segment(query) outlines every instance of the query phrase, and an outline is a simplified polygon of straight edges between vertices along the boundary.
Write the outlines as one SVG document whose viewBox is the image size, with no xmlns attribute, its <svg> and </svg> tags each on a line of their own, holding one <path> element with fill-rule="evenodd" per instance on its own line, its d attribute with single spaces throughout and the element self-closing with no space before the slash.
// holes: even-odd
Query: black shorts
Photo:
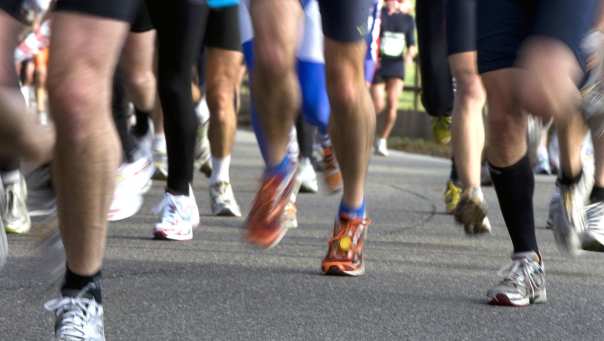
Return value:
<svg viewBox="0 0 604 341">
<path fill-rule="evenodd" d="M 149 31 L 154 29 L 147 7 L 146 3 L 143 1 L 140 2 L 139 8 L 134 19 L 131 23 L 130 31 L 134 33 L 141 33 Z"/>
<path fill-rule="evenodd" d="M 0 10 L 4 10 L 7 14 L 20 21 L 21 19 L 21 10 L 23 2 L 23 0 L 0 0 Z"/>
<path fill-rule="evenodd" d="M 477 27 L 477 0 L 448 0 L 446 14 L 447 46 L 449 55 L 466 52 L 476 51 L 476 43 L 477 39 L 476 35 Z"/>
<path fill-rule="evenodd" d="M 365 40 L 368 33 L 368 19 L 372 2 L 371 0 L 318 0 L 322 19 L 322 23 L 324 35 L 328 38 L 338 42 L 357 42 Z"/>
<path fill-rule="evenodd" d="M 599 8 L 599 0 L 487 0 L 478 2 L 478 65 L 480 74 L 501 69 L 513 67 L 516 61 L 518 53 L 525 39 L 531 35 L 537 35 L 552 38 L 565 44 L 575 55 L 579 64 L 585 69 L 586 58 L 580 48 L 581 41 L 592 27 Z"/>
<path fill-rule="evenodd" d="M 376 72 L 372 81 L 373 84 L 383 83 L 389 79 L 396 78 L 403 80 L 405 79 L 405 64 L 402 60 L 390 61 L 386 60 L 382 60 Z"/>
<path fill-rule="evenodd" d="M 129 23 L 133 22 L 142 0 L 57 0 L 55 8 L 55 11 L 73 12 L 98 17 L 122 21 Z"/>
<path fill-rule="evenodd" d="M 205 38 L 204 39 L 204 46 L 211 48 L 216 48 L 234 51 L 241 51 L 241 44 L 239 24 L 239 5 L 237 5 L 219 9 L 209 9 L 208 13 Z"/>
</svg>

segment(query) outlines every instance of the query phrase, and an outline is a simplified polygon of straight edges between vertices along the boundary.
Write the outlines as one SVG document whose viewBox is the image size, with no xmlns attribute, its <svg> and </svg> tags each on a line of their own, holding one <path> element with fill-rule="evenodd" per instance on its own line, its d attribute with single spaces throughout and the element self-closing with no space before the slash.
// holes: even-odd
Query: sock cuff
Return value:
<svg viewBox="0 0 604 341">
<path fill-rule="evenodd" d="M 495 175 L 499 175 L 504 172 L 509 173 L 511 172 L 514 173 L 518 172 L 520 170 L 526 169 L 526 167 L 531 168 L 528 153 L 520 159 L 515 163 L 509 166 L 501 167 L 495 166 L 488 160 L 489 170 Z"/>
</svg>

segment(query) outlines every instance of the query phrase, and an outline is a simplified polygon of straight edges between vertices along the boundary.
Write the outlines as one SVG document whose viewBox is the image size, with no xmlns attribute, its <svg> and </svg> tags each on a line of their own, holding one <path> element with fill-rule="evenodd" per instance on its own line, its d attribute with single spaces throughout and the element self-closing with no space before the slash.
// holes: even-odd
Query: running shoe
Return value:
<svg viewBox="0 0 604 341">
<path fill-rule="evenodd" d="M 167 180 L 168 172 L 168 163 L 167 148 L 165 138 L 156 136 L 153 140 L 153 144 L 152 148 L 153 158 L 155 168 L 155 172 L 153 176 L 153 180 Z"/>
<path fill-rule="evenodd" d="M 212 214 L 218 216 L 240 217 L 241 213 L 240 209 L 237 203 L 230 183 L 221 181 L 210 185 L 210 195 Z"/>
<path fill-rule="evenodd" d="M 53 185 L 49 165 L 46 165 L 34 170 L 26 176 L 27 190 L 28 194 L 27 199 L 27 205 L 30 217 L 44 217 L 56 214 L 57 207 L 56 200 L 56 196 Z"/>
<path fill-rule="evenodd" d="M 45 305 L 46 310 L 55 314 L 55 340 L 60 341 L 104 341 L 103 307 L 95 301 L 93 297 L 87 292 L 91 286 L 89 286 L 71 296 L 66 292 L 62 294 L 62 297 L 48 301 Z"/>
<path fill-rule="evenodd" d="M 332 147 L 323 147 L 324 178 L 328 188 L 333 193 L 340 191 L 342 188 L 342 175 L 336 158 Z"/>
<path fill-rule="evenodd" d="M 454 212 L 456 221 L 460 224 L 463 224 L 466 234 L 471 235 L 482 234 L 491 232 L 491 226 L 487 216 L 488 208 L 484 195 L 480 188 L 472 188 L 463 191 L 459 202 Z"/>
<path fill-rule="evenodd" d="M 458 186 L 451 180 L 447 181 L 446 189 L 444 193 L 444 201 L 446 206 L 446 210 L 449 215 L 454 213 L 461 198 L 462 189 Z"/>
<path fill-rule="evenodd" d="M 297 214 L 297 210 L 296 203 L 292 201 L 291 201 L 285 206 L 282 218 L 283 229 L 294 229 L 298 227 Z"/>
<path fill-rule="evenodd" d="M 2 212 L 2 219 L 7 233 L 22 234 L 28 233 L 31 228 L 31 221 L 27 207 L 27 186 L 24 177 L 21 175 L 19 181 L 4 186 L 4 204 Z"/>
<path fill-rule="evenodd" d="M 256 195 L 245 224 L 247 232 L 246 239 L 249 242 L 263 248 L 271 248 L 277 245 L 286 234 L 287 230 L 283 223 L 283 217 L 286 207 L 290 201 L 292 196 L 298 189 L 297 164 L 293 162 L 285 173 L 265 174 L 262 184 Z"/>
<path fill-rule="evenodd" d="M 8 256 L 8 245 L 6 233 L 2 219 L 0 219 L 0 271 L 6 263 Z M 0 207 L 4 206 L 3 202 L 4 198 L 4 188 L 1 180 L 0 183 Z"/>
<path fill-rule="evenodd" d="M 560 189 L 561 204 L 559 214 L 554 215 L 556 219 L 553 224 L 553 231 L 559 250 L 573 256 L 578 254 L 581 246 L 580 238 L 579 237 L 586 229 L 585 203 L 593 185 L 593 174 L 585 174 L 585 168 L 578 183 L 568 185 L 561 183 L 558 179 L 558 185 Z"/>
<path fill-rule="evenodd" d="M 317 193 L 319 188 L 317 175 L 309 158 L 302 158 L 300 161 L 298 177 L 299 177 L 300 186 L 300 191 L 304 193 Z"/>
<path fill-rule="evenodd" d="M 604 252 L 604 202 L 596 202 L 586 206 L 586 220 L 587 226 L 585 231 L 581 235 L 581 244 L 583 250 L 600 252 Z"/>
<path fill-rule="evenodd" d="M 545 303 L 547 299 L 545 284 L 546 284 L 544 267 L 539 255 L 535 252 L 520 252 L 512 255 L 512 263 L 502 269 L 498 272 L 498 276 L 505 276 L 503 280 L 496 286 L 487 291 L 487 295 L 489 303 L 494 305 L 513 306 L 519 307 L 537 303 Z"/>
<path fill-rule="evenodd" d="M 387 147 L 387 143 L 386 139 L 385 139 L 380 138 L 375 140 L 374 153 L 377 155 L 386 157 L 389 156 L 389 152 Z"/>
<path fill-rule="evenodd" d="M 440 117 L 435 117 L 432 122 L 433 135 L 437 143 L 442 144 L 449 144 L 451 140 L 452 135 L 451 134 L 450 128 L 452 124 L 452 116 L 442 116 Z"/>
<path fill-rule="evenodd" d="M 140 209 L 143 203 L 143 194 L 147 192 L 151 187 L 152 183 L 152 177 L 155 172 L 155 168 L 151 156 L 142 153 L 138 153 L 139 157 L 133 163 L 126 163 L 118 168 L 116 186 L 108 216 L 108 221 L 118 221 L 126 219 L 136 214 Z"/>
<path fill-rule="evenodd" d="M 163 199 L 159 205 L 154 209 L 154 213 L 160 215 L 160 222 L 155 225 L 154 230 L 154 237 L 157 239 L 183 241 L 193 239 L 193 228 L 199 226 L 199 211 L 192 190 L 190 190 L 189 196 L 181 195 L 176 195 L 166 192 Z"/>
<path fill-rule="evenodd" d="M 560 192 L 558 185 L 556 183 L 554 191 L 550 200 L 548 212 L 548 218 L 546 224 L 546 229 L 553 229 L 553 224 L 560 218 L 556 217 L 561 213 L 562 207 Z"/>
<path fill-rule="evenodd" d="M 200 124 L 197 131 L 196 145 L 195 158 L 195 167 L 208 178 L 211 176 L 212 171 L 211 156 L 211 152 L 210 143 L 208 137 L 209 120 L 204 121 L 206 122 Z"/>
<path fill-rule="evenodd" d="M 363 218 L 350 218 L 343 216 L 336 220 L 334 227 L 333 235 L 328 242 L 328 251 L 326 256 L 322 262 L 322 270 L 324 274 L 331 275 L 338 275 L 359 276 L 365 273 L 365 268 L 363 258 L 363 249 L 370 220 Z"/>
</svg>

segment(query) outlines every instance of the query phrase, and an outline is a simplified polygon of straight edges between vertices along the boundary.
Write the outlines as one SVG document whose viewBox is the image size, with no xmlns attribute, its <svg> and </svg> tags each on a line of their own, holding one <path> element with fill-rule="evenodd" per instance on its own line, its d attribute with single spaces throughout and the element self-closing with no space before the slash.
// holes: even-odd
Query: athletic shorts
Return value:
<svg viewBox="0 0 604 341">
<path fill-rule="evenodd" d="M 368 20 L 370 9 L 372 6 L 372 0 L 318 0 L 321 12 L 324 35 L 328 38 L 338 42 L 356 42 L 365 40 L 368 33 Z"/>
<path fill-rule="evenodd" d="M 0 9 L 4 11 L 11 16 L 16 19 L 20 21 L 21 19 L 21 11 L 23 0 L 0 0 Z"/>
<path fill-rule="evenodd" d="M 564 43 L 575 55 L 579 63 L 585 70 L 586 58 L 580 48 L 581 41 L 592 27 L 599 8 L 599 0 L 483 0 L 478 3 L 478 65 L 480 74 L 501 69 L 513 67 L 522 44 L 527 37 L 534 35 L 549 37 Z"/>
<path fill-rule="evenodd" d="M 140 33 L 147 32 L 154 29 L 147 7 L 146 2 L 142 1 L 139 6 L 139 8 L 134 19 L 131 23 L 130 31 L 134 33 Z"/>
<path fill-rule="evenodd" d="M 211 48 L 216 48 L 233 51 L 241 51 L 241 43 L 239 23 L 239 5 L 238 5 L 228 7 L 219 9 L 209 9 L 207 20 L 205 39 L 205 46 Z"/>
<path fill-rule="evenodd" d="M 55 8 L 55 11 L 60 12 L 71 12 L 103 18 L 116 20 L 131 23 L 136 16 L 141 2 L 143 0 L 57 0 Z"/>
<path fill-rule="evenodd" d="M 476 43 L 477 39 L 476 35 L 477 27 L 477 0 L 448 0 L 446 5 L 447 7 L 446 14 L 447 46 L 449 55 L 466 52 L 476 51 Z"/>
<path fill-rule="evenodd" d="M 382 83 L 388 80 L 388 79 L 397 78 L 404 80 L 405 76 L 405 64 L 402 60 L 400 61 L 385 61 L 383 59 L 375 73 L 372 83 L 375 84 Z"/>
</svg>

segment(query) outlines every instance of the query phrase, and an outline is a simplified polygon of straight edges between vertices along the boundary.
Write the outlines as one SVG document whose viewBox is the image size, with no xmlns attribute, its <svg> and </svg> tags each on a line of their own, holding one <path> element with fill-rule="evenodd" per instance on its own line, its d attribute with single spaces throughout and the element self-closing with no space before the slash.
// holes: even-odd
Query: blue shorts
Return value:
<svg viewBox="0 0 604 341">
<path fill-rule="evenodd" d="M 580 46 L 582 40 L 593 26 L 599 7 L 599 0 L 483 0 L 478 2 L 478 64 L 479 72 L 483 73 L 513 67 L 516 61 L 520 48 L 527 37 L 535 35 L 556 39 L 566 45 L 575 55 L 580 66 L 585 69 L 586 57 L 582 52 Z"/>
<path fill-rule="evenodd" d="M 2 10 L 8 14 L 9 15 L 18 20 L 21 20 L 21 9 L 23 4 L 23 0 L 0 0 L 0 10 Z"/>
</svg>

